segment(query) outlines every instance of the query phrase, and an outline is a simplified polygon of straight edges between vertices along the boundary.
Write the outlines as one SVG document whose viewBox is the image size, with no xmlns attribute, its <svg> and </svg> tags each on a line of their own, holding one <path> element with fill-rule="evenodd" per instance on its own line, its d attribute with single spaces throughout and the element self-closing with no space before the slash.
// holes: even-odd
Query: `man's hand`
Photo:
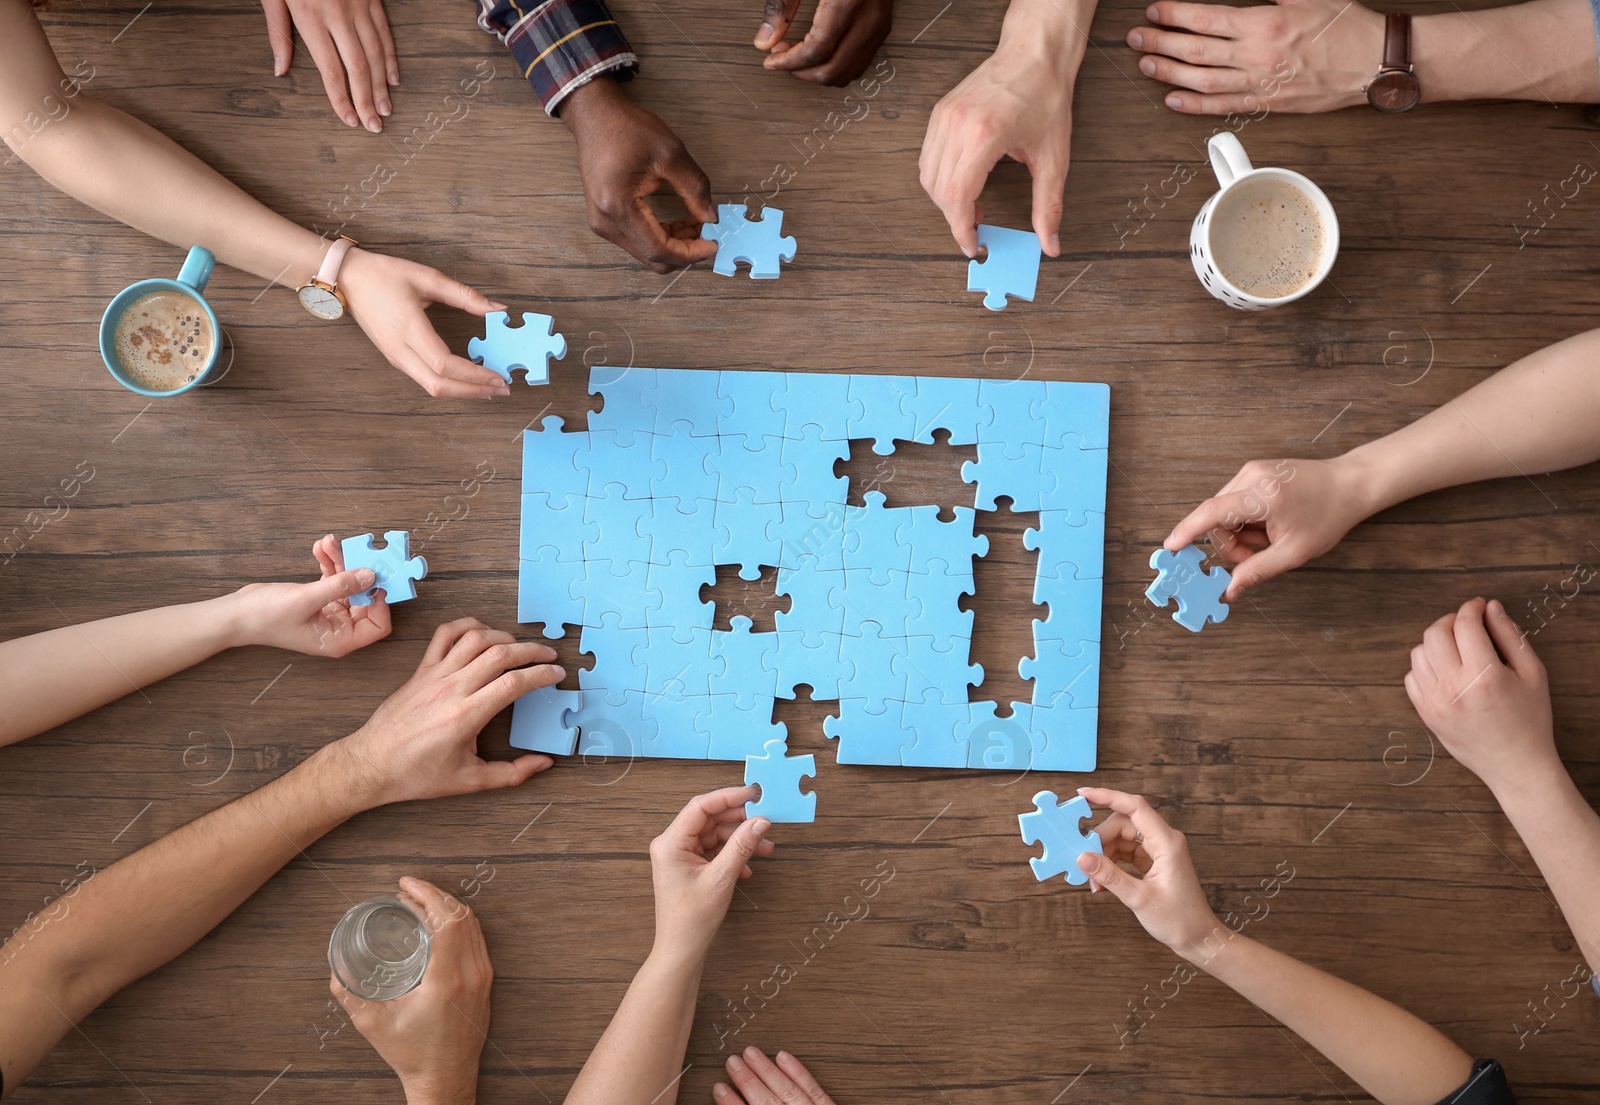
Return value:
<svg viewBox="0 0 1600 1105">
<path fill-rule="evenodd" d="M 439 627 L 414 676 L 382 704 L 363 727 L 327 748 L 350 775 L 349 785 L 360 789 L 373 805 L 517 786 L 554 764 L 549 756 L 528 753 L 510 761 L 486 761 L 477 754 L 476 736 L 493 716 L 529 691 L 556 684 L 566 673 L 554 663 L 555 651 L 535 642 L 519 642 L 509 635 L 467 617 Z"/>
<path fill-rule="evenodd" d="M 293 53 L 293 32 L 296 28 L 321 75 L 329 100 L 337 114 L 349 126 L 361 125 L 375 134 L 383 129 L 381 119 L 391 114 L 389 88 L 399 86 L 397 55 L 381 0 L 263 0 L 276 76 L 283 76 L 289 72 Z"/>
<path fill-rule="evenodd" d="M 1423 721 L 1457 760 L 1496 791 L 1565 774 L 1553 741 L 1552 709 L 1545 669 L 1523 633 L 1500 602 L 1476 598 L 1432 624 L 1411 654 L 1412 667 L 1404 680 L 1408 695 Z"/>
<path fill-rule="evenodd" d="M 408 876 L 400 879 L 401 895 L 423 917 L 431 939 L 429 961 L 422 982 L 410 992 L 389 1001 L 368 1001 L 351 994 L 334 975 L 330 976 L 330 990 L 350 1016 L 353 1025 L 401 1079 L 408 1102 L 436 1105 L 469 1105 L 475 1101 L 480 1054 L 488 1034 L 493 973 L 479 921 L 467 906 L 423 880 Z"/>
<path fill-rule="evenodd" d="M 809 31 L 797 46 L 784 41 L 801 0 L 766 0 L 763 21 L 753 43 L 757 49 L 770 51 L 763 64 L 767 70 L 791 72 L 799 78 L 837 87 L 850 83 L 863 73 L 892 28 L 893 0 L 819 0 Z"/>
<path fill-rule="evenodd" d="M 758 797 L 754 785 L 716 791 L 694 798 L 650 847 L 656 907 L 656 940 L 658 948 L 669 942 L 692 956 L 705 956 L 727 911 L 736 882 L 751 875 L 750 858 L 772 854 L 775 845 L 764 836 L 771 823 L 762 817 L 746 822 L 744 804 Z"/>
<path fill-rule="evenodd" d="M 626 250 L 657 273 L 665 274 L 715 255 L 717 243 L 699 238 L 703 223 L 717 221 L 709 181 L 680 140 L 658 116 L 632 103 L 614 80 L 603 76 L 573 91 L 560 105 L 560 115 L 576 139 L 591 228 L 598 235 Z M 664 223 L 658 220 L 647 199 L 666 184 L 683 199 L 691 217 Z"/>
<path fill-rule="evenodd" d="M 504 306 L 490 301 L 478 291 L 422 264 L 361 249 L 350 249 L 341 271 L 339 285 L 348 299 L 350 314 L 385 358 L 435 397 L 487 399 L 511 394 L 505 379 L 492 371 L 452 352 L 427 318 L 426 307 L 438 302 L 480 317 L 494 310 L 506 310 Z"/>
<path fill-rule="evenodd" d="M 1077 71 L 1035 44 L 1008 45 L 1004 38 L 995 52 L 937 104 L 932 113 L 919 162 L 921 185 L 946 217 L 955 240 L 969 259 L 978 257 L 976 227 L 983 215 L 977 203 L 989 174 L 1003 155 L 1027 165 L 1033 177 L 1032 223 L 1044 252 L 1053 258 L 1060 254 L 1059 233 L 1070 153 L 1072 85 Z"/>
<path fill-rule="evenodd" d="M 1273 111 L 1297 113 L 1325 112 L 1366 102 L 1363 88 L 1377 72 L 1383 52 L 1384 16 L 1349 0 L 1285 0 L 1249 8 L 1160 0 L 1147 9 L 1146 16 L 1155 26 L 1138 27 L 1127 33 L 1127 45 L 1144 53 L 1139 64 L 1141 72 L 1178 88 L 1165 97 L 1166 106 L 1184 113 L 1217 115 L 1258 111 L 1264 103 Z"/>
</svg>

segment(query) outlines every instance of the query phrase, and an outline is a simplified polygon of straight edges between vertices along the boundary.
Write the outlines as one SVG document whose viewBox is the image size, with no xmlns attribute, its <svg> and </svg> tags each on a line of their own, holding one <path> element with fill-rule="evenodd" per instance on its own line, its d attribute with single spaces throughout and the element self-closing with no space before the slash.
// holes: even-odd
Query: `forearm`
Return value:
<svg viewBox="0 0 1600 1105">
<path fill-rule="evenodd" d="M 1600 459 L 1600 329 L 1575 336 L 1526 356 L 1407 427 L 1351 451 L 1338 461 L 1357 479 L 1369 514 L 1433 490 L 1483 480 L 1567 469 Z"/>
<path fill-rule="evenodd" d="M 1527 99 L 1565 103 L 1592 103 L 1600 101 L 1600 78 L 1593 16 L 1587 0 L 1531 0 L 1524 3 L 1479 12 L 1457 12 L 1417 17 L 1413 22 L 1413 58 L 1425 101 L 1488 99 Z"/>
<path fill-rule="evenodd" d="M 1075 78 L 1086 50 L 1090 25 L 1099 0 L 1012 0 L 1005 15 L 997 54 L 1009 50 L 1046 51 L 1069 82 Z"/>
<path fill-rule="evenodd" d="M 612 1020 L 565 1099 L 565 1105 L 675 1105 L 688 1038 L 690 1034 L 705 955 L 657 947 L 639 970 Z"/>
<path fill-rule="evenodd" d="M 244 643 L 236 595 L 196 603 L 160 608 L 62 628 L 0 643 L 0 700 L 8 705 L 0 720 L 0 745 L 10 744 L 47 730 L 200 662 L 225 649 Z"/>
<path fill-rule="evenodd" d="M 1296 1032 L 1384 1105 L 1433 1105 L 1466 1082 L 1472 1067 L 1471 1057 L 1438 1031 L 1415 1016 L 1361 988 L 1218 926 L 1212 944 L 1183 952 L 1184 957 Z"/>
<path fill-rule="evenodd" d="M 206 934 L 291 859 L 330 830 L 366 806 L 357 789 L 344 784 L 343 749 L 337 744 L 325 747 L 281 778 L 183 827 L 88 879 L 42 923 L 19 931 L 0 951 L 0 1038 L 7 1042 L 0 1054 L 7 1089 L 19 1084 L 70 1027 L 120 988 L 176 957 Z"/>
<path fill-rule="evenodd" d="M 1556 764 L 1552 769 L 1514 784 L 1497 780 L 1495 794 L 1544 877 L 1578 943 L 1590 970 L 1600 971 L 1600 817 L 1585 800 L 1562 765 Z"/>
</svg>

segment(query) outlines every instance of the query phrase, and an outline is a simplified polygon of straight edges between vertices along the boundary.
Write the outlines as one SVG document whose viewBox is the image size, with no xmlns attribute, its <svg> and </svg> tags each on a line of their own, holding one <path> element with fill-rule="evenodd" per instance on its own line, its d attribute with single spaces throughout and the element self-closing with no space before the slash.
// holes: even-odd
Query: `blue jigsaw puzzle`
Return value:
<svg viewBox="0 0 1600 1105">
<path fill-rule="evenodd" d="M 1076 858 L 1085 852 L 1104 853 L 1098 832 L 1083 834 L 1080 823 L 1092 815 L 1090 804 L 1081 794 L 1061 803 L 1054 792 L 1046 790 L 1036 793 L 1032 800 L 1035 810 L 1017 816 L 1022 839 L 1026 844 L 1043 844 L 1043 856 L 1030 858 L 1029 863 L 1036 879 L 1041 882 L 1062 874 L 1070 885 L 1083 885 L 1088 882 L 1088 875 L 1076 866 Z"/>
<path fill-rule="evenodd" d="M 1162 548 L 1151 554 L 1149 565 L 1159 573 L 1146 590 L 1146 597 L 1156 605 L 1164 607 L 1176 598 L 1177 606 L 1172 619 L 1192 632 L 1200 632 L 1207 622 L 1220 623 L 1228 617 L 1229 607 L 1220 600 L 1231 580 L 1231 573 L 1219 567 L 1207 572 L 1202 567 L 1206 554 L 1196 546 L 1192 544 L 1174 553 Z"/>
<path fill-rule="evenodd" d="M 777 279 L 780 274 L 780 261 L 792 262 L 796 252 L 795 238 L 782 236 L 783 211 L 769 206 L 764 209 L 759 219 L 748 219 L 746 204 L 719 204 L 717 223 L 703 223 L 701 231 L 702 238 L 718 242 L 718 248 L 713 267 L 716 273 L 731 277 L 736 274 L 736 263 L 745 261 L 749 266 L 749 274 L 752 279 Z"/>
<path fill-rule="evenodd" d="M 486 333 L 484 338 L 471 338 L 468 344 L 469 358 L 500 375 L 507 383 L 511 382 L 513 369 L 524 369 L 528 385 L 549 383 L 548 361 L 552 357 L 562 360 L 567 352 L 564 335 L 553 332 L 553 319 L 547 315 L 535 313 L 523 313 L 521 326 L 510 327 L 508 312 L 489 313 L 485 318 Z"/>
<path fill-rule="evenodd" d="M 802 793 L 799 788 L 801 778 L 815 778 L 815 755 L 785 756 L 786 746 L 781 738 L 765 742 L 763 755 L 746 756 L 745 784 L 759 784 L 760 792 L 758 800 L 745 803 L 746 818 L 764 817 L 773 822 L 815 822 L 817 797 L 815 793 Z"/>
<path fill-rule="evenodd" d="M 426 577 L 427 565 L 424 557 L 409 557 L 409 531 L 386 531 L 385 547 L 379 550 L 373 547 L 374 534 L 369 533 L 343 539 L 341 545 L 346 570 L 370 568 L 377 577 L 373 588 L 350 597 L 351 606 L 369 606 L 375 601 L 375 590 L 383 588 L 388 605 L 416 598 L 414 582 Z"/>
<path fill-rule="evenodd" d="M 525 434 L 517 620 L 542 624 L 546 637 L 564 637 L 575 625 L 595 665 L 579 673 L 580 692 L 546 692 L 514 719 L 518 747 L 561 754 L 577 726 L 577 753 L 743 761 L 788 736 L 772 710 L 805 683 L 814 698 L 839 704 L 823 731 L 838 742 L 839 763 L 1013 770 L 1092 771 L 1096 758 L 1109 390 L 1104 384 L 797 373 L 596 367 L 588 390 L 604 399 L 587 432 L 572 432 L 553 416 Z M 1034 648 L 1021 669 L 1032 685 L 1030 700 L 1003 705 L 970 698 L 985 672 L 969 659 L 973 617 L 959 602 L 975 592 L 973 564 L 992 550 L 976 527 L 975 507 L 988 509 L 999 497 L 1041 512 L 1023 542 L 1039 554 L 1033 599 L 1046 608 L 1033 624 Z M 879 491 L 855 495 L 834 466 L 851 455 L 850 440 L 870 440 L 877 455 L 891 455 L 900 440 L 929 441 L 934 427 L 979 450 L 962 475 L 973 487 L 973 506 L 955 506 L 947 522 L 934 505 L 891 507 Z M 776 568 L 776 591 L 790 600 L 766 632 L 737 617 L 727 631 L 714 628 L 714 606 L 700 597 L 720 566 L 735 566 L 746 580 Z"/>
<path fill-rule="evenodd" d="M 977 231 L 978 243 L 988 251 L 984 260 L 969 260 L 967 290 L 985 292 L 983 306 L 993 311 L 1005 310 L 1008 296 L 1031 302 L 1035 296 L 1041 256 L 1038 236 L 1033 232 L 979 224 Z"/>
</svg>

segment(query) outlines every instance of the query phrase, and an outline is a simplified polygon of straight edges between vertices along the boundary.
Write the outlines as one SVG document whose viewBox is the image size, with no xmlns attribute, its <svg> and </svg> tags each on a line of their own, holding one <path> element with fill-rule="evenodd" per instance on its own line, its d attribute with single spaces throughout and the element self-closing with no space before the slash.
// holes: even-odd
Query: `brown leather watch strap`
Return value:
<svg viewBox="0 0 1600 1105">
<path fill-rule="evenodd" d="M 1412 16 L 1406 14 L 1389 14 L 1386 18 L 1385 36 L 1382 66 L 1384 70 L 1396 69 L 1407 70 L 1412 66 L 1410 37 Z"/>
</svg>

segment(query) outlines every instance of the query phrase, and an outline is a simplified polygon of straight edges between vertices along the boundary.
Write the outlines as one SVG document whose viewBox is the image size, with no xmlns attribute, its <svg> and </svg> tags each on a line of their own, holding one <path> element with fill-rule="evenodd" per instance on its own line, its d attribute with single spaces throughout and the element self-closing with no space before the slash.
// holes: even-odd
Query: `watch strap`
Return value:
<svg viewBox="0 0 1600 1105">
<path fill-rule="evenodd" d="M 1389 14 L 1386 18 L 1384 47 L 1381 70 L 1409 70 L 1411 66 L 1411 27 L 1412 17 L 1408 14 Z"/>
<path fill-rule="evenodd" d="M 338 275 L 346 255 L 356 243 L 348 237 L 340 237 L 332 243 L 324 257 L 315 278 L 317 282 L 332 287 L 336 286 Z"/>
</svg>

